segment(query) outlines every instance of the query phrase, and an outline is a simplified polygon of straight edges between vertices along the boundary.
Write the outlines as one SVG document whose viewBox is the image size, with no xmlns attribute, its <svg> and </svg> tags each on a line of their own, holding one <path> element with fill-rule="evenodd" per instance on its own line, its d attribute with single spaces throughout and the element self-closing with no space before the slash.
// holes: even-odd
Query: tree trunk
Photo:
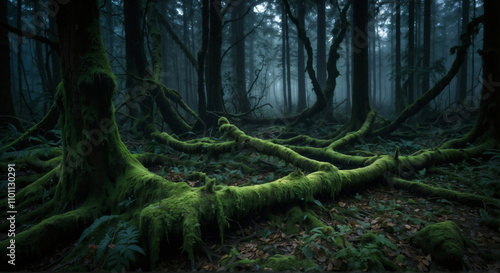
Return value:
<svg viewBox="0 0 500 273">
<path fill-rule="evenodd" d="M 407 103 L 412 104 L 414 101 L 414 50 L 414 24 L 415 0 L 410 0 L 408 10 L 409 15 L 408 18 L 408 48 L 407 55 L 408 61 L 407 63 L 409 71 L 408 76 L 408 82 Z"/>
<path fill-rule="evenodd" d="M 500 141 L 500 120 L 498 116 L 500 105 L 500 37 L 497 32 L 498 26 L 500 23 L 500 18 L 497 11 L 500 10 L 500 1 L 492 0 L 485 0 L 484 5 L 484 32 L 482 56 L 483 64 L 483 81 L 481 96 L 480 107 L 476 122 L 476 125 L 472 132 L 472 137 L 492 138 L 496 140 L 498 149 Z"/>
<path fill-rule="evenodd" d="M 460 104 L 466 99 L 467 85 L 468 70 L 467 72 L 468 64 L 468 58 L 466 58 L 463 63 L 459 73 L 460 76 L 458 82 L 457 87 L 457 91 L 455 101 L 458 104 Z M 461 31 L 463 34 L 466 30 L 468 21 L 469 21 L 469 0 L 463 0 L 462 3 L 462 16 L 461 27 L 462 25 Z"/>
<path fill-rule="evenodd" d="M 2 73 L 0 73 L 0 97 L 2 98 L 0 101 L 0 127 L 5 127 L 9 123 L 15 126 L 20 131 L 24 131 L 23 127 L 17 117 L 12 96 L 11 74 L 11 70 L 9 36 L 8 38 L 9 33 L 7 29 L 3 27 L 0 27 L 0 64 Z M 6 23 L 8 18 L 7 14 L 7 10 L 8 1 L 0 1 L 0 20 Z"/>
<path fill-rule="evenodd" d="M 368 69 L 368 47 L 369 45 L 367 27 L 368 29 L 368 0 L 353 0 L 353 38 L 352 43 L 353 57 L 353 68 L 352 72 L 353 82 L 352 84 L 353 88 L 352 95 L 353 102 L 351 114 L 350 125 L 349 123 L 350 130 L 358 130 L 364 122 L 371 108 L 369 102 L 369 95 L 368 84 L 369 80 Z"/>
<path fill-rule="evenodd" d="M 297 36 L 298 44 L 298 63 L 297 67 L 298 79 L 298 102 L 297 111 L 300 112 L 307 107 L 306 95 L 305 80 L 305 65 L 304 46 L 300 38 Z M 300 24 L 305 30 L 305 7 L 303 2 L 299 0 L 298 5 L 298 19 Z"/>
<path fill-rule="evenodd" d="M 317 36 L 318 34 L 317 43 L 317 79 L 320 86 L 323 91 L 325 89 L 326 81 L 326 59 L 327 61 L 326 54 L 326 25 L 325 4 L 325 0 L 319 0 L 317 3 L 317 17 L 318 15 L 317 24 Z"/>
<path fill-rule="evenodd" d="M 290 49 L 289 32 L 288 23 L 288 19 L 289 18 L 285 17 L 285 25 L 286 47 L 287 53 L 286 51 L 287 59 L 286 58 L 287 65 L 286 63 L 287 69 L 287 79 L 288 99 L 288 112 L 291 113 L 293 108 L 292 101 L 291 77 L 291 66 Z"/>
<path fill-rule="evenodd" d="M 401 87 L 401 11 L 400 7 L 401 5 L 400 0 L 396 0 L 396 31 L 396 58 L 395 63 L 396 61 L 395 68 L 395 113 L 400 113 L 404 108 L 405 104 L 403 91 Z"/>
<path fill-rule="evenodd" d="M 242 3 L 238 4 L 232 12 L 232 17 L 234 21 L 232 23 L 232 29 L 233 43 L 237 43 L 234 50 L 233 61 L 234 77 L 236 78 L 233 80 L 235 83 L 234 88 L 236 89 L 236 93 L 237 97 L 238 107 L 237 111 L 245 113 L 249 112 L 251 107 L 248 99 L 246 85 L 245 48 L 245 43 L 246 39 L 243 38 L 245 34 L 245 16 L 246 6 L 243 1 Z"/>
<path fill-rule="evenodd" d="M 346 106 L 345 111 L 346 113 L 350 113 L 352 109 L 351 108 L 351 57 L 352 59 L 351 53 L 350 55 L 351 49 L 352 29 L 350 28 L 347 33 L 347 38 L 345 41 L 345 45 L 346 53 L 345 57 L 346 63 Z M 350 14 L 352 15 L 352 11 Z"/>
<path fill-rule="evenodd" d="M 284 104 L 283 107 L 283 111 L 284 115 L 288 110 L 287 91 L 286 63 L 286 22 L 287 18 L 286 9 L 283 3 L 282 8 L 282 14 L 281 18 L 282 22 L 281 26 L 282 42 L 282 54 L 281 58 L 282 70 L 282 84 L 283 100 Z M 251 73 L 253 73 L 252 70 Z"/>
<path fill-rule="evenodd" d="M 209 28 L 210 6 L 210 0 L 202 0 L 202 46 L 197 55 L 197 82 L 198 104 L 198 112 L 201 119 L 205 121 L 207 120 L 207 99 L 205 89 L 205 67 L 206 59 L 205 59 L 209 42 Z"/>
<path fill-rule="evenodd" d="M 423 51 L 423 71 L 421 88 L 423 93 L 428 92 L 430 85 L 430 62 L 431 40 L 431 0 L 424 0 L 424 28 Z M 429 106 L 428 104 L 423 108 L 425 109 L 422 113 L 428 112 Z M 465 25 L 468 23 L 466 21 Z M 465 29 L 466 31 L 466 26 Z"/>
<path fill-rule="evenodd" d="M 221 0 L 211 0 L 210 9 L 210 34 L 208 52 L 208 57 L 207 84 L 207 110 L 212 113 L 207 116 L 208 120 L 206 120 L 207 125 L 215 125 L 217 120 L 217 116 L 224 112 L 222 83 L 221 76 L 221 60 L 222 32 L 222 18 L 223 14 L 221 12 Z"/>
<path fill-rule="evenodd" d="M 127 66 L 127 73 L 134 75 L 127 77 L 126 84 L 129 94 L 133 98 L 128 105 L 129 113 L 136 118 L 133 124 L 132 130 L 138 135 L 143 136 L 149 136 L 155 129 L 151 126 L 155 126 L 153 116 L 153 102 L 144 83 L 139 82 L 137 79 L 142 79 L 146 77 L 148 64 L 146 57 L 143 40 L 142 25 L 142 1 L 128 0 L 123 0 L 124 18 L 125 42 L 125 54 Z"/>
</svg>

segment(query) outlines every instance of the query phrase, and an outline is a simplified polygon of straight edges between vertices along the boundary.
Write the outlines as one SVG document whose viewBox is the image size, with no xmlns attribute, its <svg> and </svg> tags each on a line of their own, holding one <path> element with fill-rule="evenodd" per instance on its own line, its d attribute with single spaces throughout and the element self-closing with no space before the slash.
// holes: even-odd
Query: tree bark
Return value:
<svg viewBox="0 0 500 273">
<path fill-rule="evenodd" d="M 401 10 L 400 6 L 401 6 L 400 0 L 396 0 L 396 31 L 396 49 L 395 79 L 395 113 L 400 113 L 404 108 L 405 103 L 404 99 L 404 95 L 401 86 Z"/>
<path fill-rule="evenodd" d="M 223 14 L 221 10 L 221 0 L 211 0 L 210 9 L 210 34 L 208 52 L 208 57 L 207 84 L 207 111 L 208 113 L 206 123 L 211 126 L 216 124 L 217 116 L 224 112 L 224 107 L 221 74 L 221 60 L 222 32 L 222 20 Z"/>
<path fill-rule="evenodd" d="M 368 87 L 369 78 L 368 71 L 368 47 L 369 45 L 367 27 L 368 29 L 368 0 L 353 0 L 353 38 L 352 42 L 353 60 L 353 85 L 352 97 L 353 101 L 350 123 L 349 126 L 351 131 L 359 129 L 365 120 L 368 113 L 371 109 L 369 102 L 369 92 Z"/>
<path fill-rule="evenodd" d="M 298 44 L 298 62 L 297 66 L 298 84 L 298 96 L 297 111 L 300 112 L 307 107 L 306 95 L 305 80 L 305 64 L 304 47 L 303 43 L 298 34 L 297 36 Z M 303 2 L 299 0 L 298 5 L 298 13 L 297 18 L 301 27 L 305 29 L 305 6 Z"/>
<path fill-rule="evenodd" d="M 468 68 L 468 58 L 466 58 L 463 63 L 459 73 L 460 76 L 458 81 L 455 102 L 458 104 L 462 104 L 466 97 L 467 88 Z M 462 0 L 462 11 L 461 32 L 464 33 L 467 28 L 467 24 L 469 20 L 469 0 Z"/>
<path fill-rule="evenodd" d="M 409 0 L 408 11 L 409 16 L 408 17 L 408 45 L 407 56 L 408 60 L 407 62 L 408 78 L 407 103 L 411 105 L 414 101 L 414 68 L 415 64 L 414 63 L 414 46 L 415 42 L 414 36 L 415 28 L 414 24 L 415 20 L 414 21 L 415 5 L 415 0 Z"/>
<path fill-rule="evenodd" d="M 317 36 L 318 34 L 317 43 L 317 76 L 318 82 L 322 90 L 326 89 L 325 88 L 326 82 L 326 59 L 327 61 L 326 54 L 326 25 L 325 4 L 325 0 L 319 0 L 317 3 L 317 17 L 318 15 L 317 24 Z"/>
<path fill-rule="evenodd" d="M 282 22 L 281 26 L 282 42 L 282 54 L 281 58 L 282 70 L 282 81 L 283 103 L 284 101 L 283 110 L 284 114 L 288 111 L 287 90 L 287 84 L 286 63 L 286 26 L 286 22 L 287 18 L 285 5 L 283 3 L 282 8 L 282 14 L 281 18 Z M 252 70 L 251 73 L 253 73 Z"/>
</svg>

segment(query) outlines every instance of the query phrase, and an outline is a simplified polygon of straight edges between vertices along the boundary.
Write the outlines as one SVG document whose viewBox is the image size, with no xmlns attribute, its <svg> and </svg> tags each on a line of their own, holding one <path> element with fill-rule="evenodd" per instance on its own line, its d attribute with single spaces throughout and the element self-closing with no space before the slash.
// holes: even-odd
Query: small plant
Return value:
<svg viewBox="0 0 500 273">
<path fill-rule="evenodd" d="M 89 227 L 83 232 L 79 240 L 81 244 L 84 240 L 94 242 L 88 245 L 87 253 L 85 263 L 93 270 L 104 270 L 121 271 L 128 270 L 135 259 L 137 253 L 145 255 L 144 250 L 138 246 L 138 242 L 139 232 L 136 228 L 125 223 L 117 222 L 119 223 L 115 226 L 108 227 L 105 233 L 104 238 L 98 241 L 93 240 L 97 238 L 89 237 L 93 234 L 98 233 L 102 225 L 108 224 L 117 219 L 117 216 L 114 215 L 110 216 L 104 216 L 98 219 Z"/>
</svg>

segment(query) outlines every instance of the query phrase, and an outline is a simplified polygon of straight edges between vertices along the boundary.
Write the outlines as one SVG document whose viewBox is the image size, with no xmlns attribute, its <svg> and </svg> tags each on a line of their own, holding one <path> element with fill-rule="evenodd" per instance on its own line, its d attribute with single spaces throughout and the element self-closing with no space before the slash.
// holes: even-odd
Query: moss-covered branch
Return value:
<svg viewBox="0 0 500 273">
<path fill-rule="evenodd" d="M 389 177 L 387 181 L 397 188 L 404 189 L 409 191 L 416 192 L 428 196 L 434 196 L 444 198 L 450 201 L 455 201 L 471 206 L 483 207 L 492 205 L 498 207 L 500 206 L 499 200 L 494 198 L 473 194 L 469 193 L 465 193 L 447 189 L 435 187 L 425 184 L 421 182 L 410 181 L 395 177 Z"/>
</svg>

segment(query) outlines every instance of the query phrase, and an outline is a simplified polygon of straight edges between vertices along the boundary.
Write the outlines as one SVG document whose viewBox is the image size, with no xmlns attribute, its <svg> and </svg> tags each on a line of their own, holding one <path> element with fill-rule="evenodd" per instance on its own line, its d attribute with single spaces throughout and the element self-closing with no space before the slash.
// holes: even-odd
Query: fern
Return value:
<svg viewBox="0 0 500 273">
<path fill-rule="evenodd" d="M 139 231 L 132 226 L 127 226 L 125 223 L 122 228 L 118 233 L 116 237 L 116 243 L 112 244 L 108 244 L 109 250 L 107 261 L 107 267 L 112 270 L 122 270 L 130 268 L 130 261 L 135 262 L 135 254 L 138 253 L 145 255 L 145 253 L 143 249 L 137 245 L 138 241 L 137 238 L 139 235 Z"/>
<path fill-rule="evenodd" d="M 107 216 L 103 216 L 95 220 L 93 224 L 84 230 L 84 231 L 80 237 L 78 243 L 82 242 L 88 235 L 92 233 L 102 224 L 118 217 L 117 215 L 105 215 Z"/>
</svg>

